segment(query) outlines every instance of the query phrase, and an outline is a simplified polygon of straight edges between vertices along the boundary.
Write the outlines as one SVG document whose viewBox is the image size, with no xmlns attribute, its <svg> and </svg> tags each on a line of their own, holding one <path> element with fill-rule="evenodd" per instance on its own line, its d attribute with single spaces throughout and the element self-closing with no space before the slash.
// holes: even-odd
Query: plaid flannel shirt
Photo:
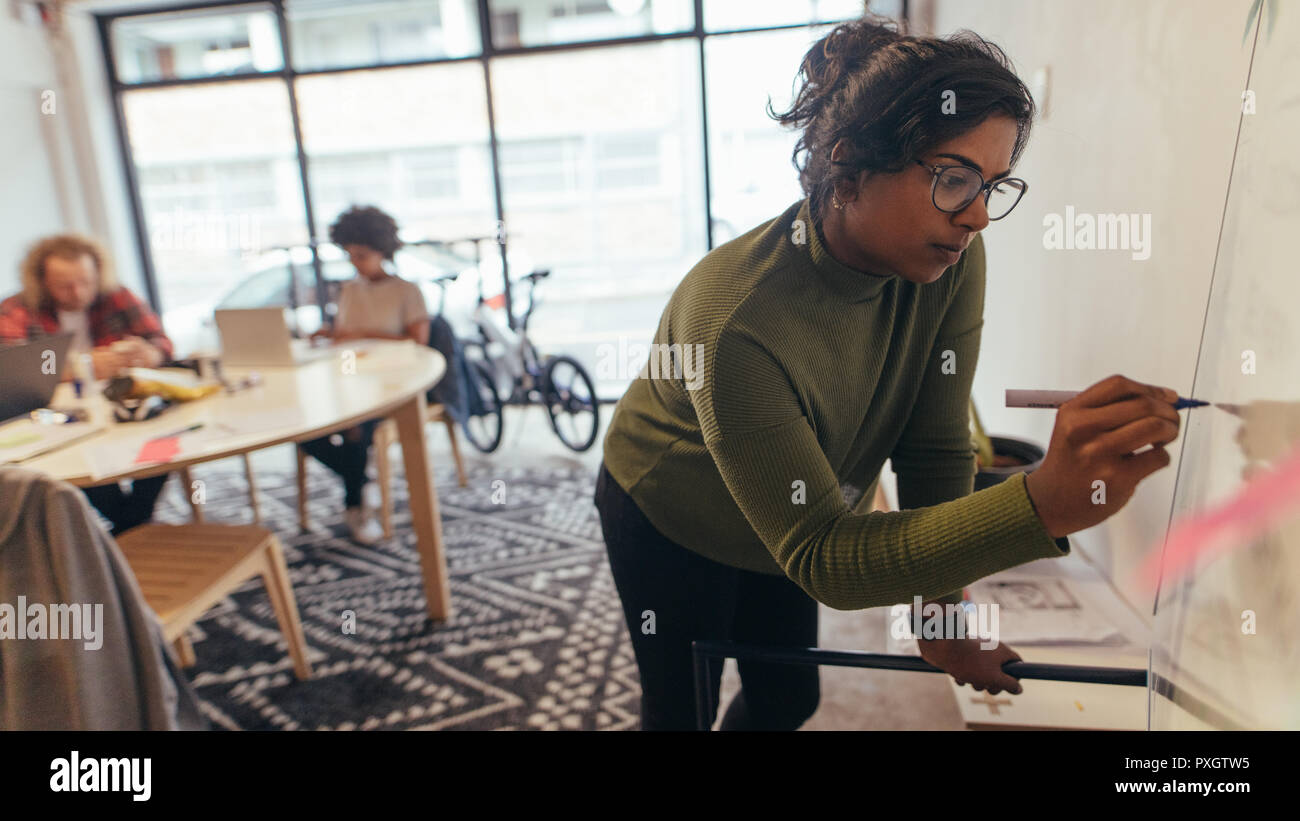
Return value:
<svg viewBox="0 0 1300 821">
<path fill-rule="evenodd" d="M 105 346 L 129 336 L 139 336 L 163 352 L 165 362 L 175 357 L 172 343 L 166 335 L 159 319 L 150 308 L 126 288 L 122 287 L 111 293 L 98 296 L 87 309 L 89 333 L 94 347 Z M 60 325 L 56 310 L 48 304 L 35 312 L 31 311 L 19 293 L 0 302 L 0 342 L 24 341 L 59 332 Z"/>
</svg>

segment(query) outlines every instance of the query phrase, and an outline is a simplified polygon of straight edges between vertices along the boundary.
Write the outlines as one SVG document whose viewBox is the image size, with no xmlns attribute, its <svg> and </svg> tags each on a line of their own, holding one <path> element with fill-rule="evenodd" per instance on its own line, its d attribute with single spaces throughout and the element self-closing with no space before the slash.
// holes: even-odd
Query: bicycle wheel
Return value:
<svg viewBox="0 0 1300 821">
<path fill-rule="evenodd" d="M 465 434 L 475 448 L 484 453 L 491 453 L 499 447 L 502 438 L 503 422 L 503 410 L 490 367 L 482 361 L 472 361 L 468 363 L 471 386 L 470 412 L 462 425 Z"/>
<path fill-rule="evenodd" d="M 544 400 L 552 426 L 556 434 L 567 447 L 578 452 L 586 451 L 594 444 L 599 427 L 599 415 L 594 384 L 585 370 L 577 361 L 567 356 L 556 356 L 548 359 L 545 367 Z"/>
</svg>

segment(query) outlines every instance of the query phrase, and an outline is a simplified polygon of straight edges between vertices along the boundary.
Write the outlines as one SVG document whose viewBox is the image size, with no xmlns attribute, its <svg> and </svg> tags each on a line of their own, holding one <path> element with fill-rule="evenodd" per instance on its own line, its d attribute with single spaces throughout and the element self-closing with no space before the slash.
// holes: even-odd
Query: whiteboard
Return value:
<svg viewBox="0 0 1300 821">
<path fill-rule="evenodd" d="M 1187 412 L 1171 516 L 1172 524 L 1223 505 L 1241 492 L 1249 471 L 1270 469 L 1300 442 L 1300 82 L 1300 14 L 1286 6 L 1272 20 L 1257 21 L 1244 46 L 1255 49 L 1246 88 L 1254 93 L 1254 113 L 1243 110 L 1191 396 L 1241 406 L 1241 417 L 1214 407 Z M 1164 575 L 1155 601 L 1151 658 L 1150 729 L 1300 729 L 1300 505 L 1296 505 L 1289 517 L 1260 533 L 1197 559 L 1185 573 L 1172 574 L 1166 549 Z"/>
</svg>

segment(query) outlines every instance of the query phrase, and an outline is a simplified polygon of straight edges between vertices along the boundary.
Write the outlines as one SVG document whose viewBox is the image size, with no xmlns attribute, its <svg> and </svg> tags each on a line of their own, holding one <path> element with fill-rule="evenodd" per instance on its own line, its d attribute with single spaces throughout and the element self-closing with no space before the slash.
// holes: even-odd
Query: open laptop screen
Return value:
<svg viewBox="0 0 1300 821">
<path fill-rule="evenodd" d="M 61 332 L 25 342 L 0 345 L 0 421 L 23 415 L 35 409 L 47 406 L 62 376 L 72 336 L 72 332 Z"/>
</svg>

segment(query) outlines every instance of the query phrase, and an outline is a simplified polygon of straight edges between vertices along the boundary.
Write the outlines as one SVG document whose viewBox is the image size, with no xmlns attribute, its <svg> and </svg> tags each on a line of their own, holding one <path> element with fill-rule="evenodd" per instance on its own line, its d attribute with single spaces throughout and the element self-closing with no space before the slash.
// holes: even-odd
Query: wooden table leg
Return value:
<svg viewBox="0 0 1300 821">
<path fill-rule="evenodd" d="M 308 520 L 307 501 L 307 455 L 299 443 L 295 443 L 297 495 L 297 509 L 300 532 L 305 533 L 310 532 L 310 525 Z"/>
<path fill-rule="evenodd" d="M 446 621 L 452 614 L 448 575 L 443 547 L 440 515 L 431 464 L 426 447 L 425 426 L 426 401 L 423 392 L 418 392 L 412 399 L 400 407 L 391 417 L 396 424 L 402 448 L 413 528 L 416 534 L 428 611 L 434 621 Z"/>
<path fill-rule="evenodd" d="M 257 483 L 251 462 L 250 453 L 243 453 L 242 458 L 248 488 L 249 500 L 253 518 L 253 524 L 261 525 Z"/>
<path fill-rule="evenodd" d="M 178 661 L 181 667 L 186 668 L 193 667 L 196 663 L 196 658 L 192 644 L 187 634 L 183 633 L 174 640 L 174 648 L 178 657 Z"/>
<path fill-rule="evenodd" d="M 196 523 L 204 523 L 204 516 L 202 507 L 194 498 L 194 483 L 190 471 L 188 467 L 183 467 L 178 470 L 184 494 L 191 508 L 193 521 Z"/>
</svg>

